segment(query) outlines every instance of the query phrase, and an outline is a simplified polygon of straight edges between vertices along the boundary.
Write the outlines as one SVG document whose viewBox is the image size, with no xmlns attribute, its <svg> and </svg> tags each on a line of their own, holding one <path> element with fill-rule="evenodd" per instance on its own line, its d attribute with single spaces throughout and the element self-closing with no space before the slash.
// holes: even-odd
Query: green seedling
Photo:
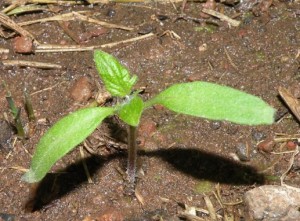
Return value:
<svg viewBox="0 0 300 221">
<path fill-rule="evenodd" d="M 55 162 L 61 158 L 90 135 L 99 125 L 104 119 L 112 115 L 116 115 L 129 126 L 128 153 L 128 159 L 127 172 L 129 183 L 135 183 L 136 169 L 137 147 L 136 142 L 136 132 L 143 111 L 154 105 L 159 104 L 175 112 L 214 120 L 224 120 L 239 124 L 251 125 L 272 124 L 274 121 L 274 116 L 275 110 L 258 97 L 236 90 L 232 88 L 211 83 L 198 81 L 194 82 L 177 84 L 171 86 L 163 91 L 153 98 L 145 102 L 141 98 L 138 91 L 134 91 L 133 87 L 137 81 L 137 76 L 131 76 L 128 70 L 123 66 L 112 56 L 102 51 L 97 50 L 94 54 L 94 59 L 99 76 L 103 80 L 105 87 L 110 94 L 118 98 L 118 103 L 112 107 L 92 107 L 79 110 L 66 116 L 53 125 L 40 140 L 35 153 L 33 157 L 30 169 L 22 178 L 23 180 L 31 183 L 40 181 L 47 173 L 51 168 Z"/>
<path fill-rule="evenodd" d="M 26 138 L 26 136 L 21 120 L 21 108 L 16 107 L 15 103 L 12 97 L 11 93 L 8 88 L 8 87 L 4 81 L 3 80 L 3 84 L 6 89 L 6 99 L 8 103 L 10 111 L 14 119 L 15 126 L 17 130 L 18 137 L 24 139 L 22 138 Z"/>
</svg>

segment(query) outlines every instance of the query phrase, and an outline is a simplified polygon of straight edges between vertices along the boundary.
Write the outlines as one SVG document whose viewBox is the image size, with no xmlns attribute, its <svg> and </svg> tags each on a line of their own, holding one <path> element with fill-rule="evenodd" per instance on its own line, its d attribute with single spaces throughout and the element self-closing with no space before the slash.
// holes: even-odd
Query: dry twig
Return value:
<svg viewBox="0 0 300 221">
<path fill-rule="evenodd" d="M 80 155 L 84 170 L 88 180 L 88 184 L 89 182 L 90 184 L 94 182 L 93 181 L 91 178 L 87 165 L 85 159 L 84 150 L 83 152 L 83 148 L 84 147 L 80 146 Z"/>
<path fill-rule="evenodd" d="M 227 22 L 231 25 L 235 27 L 239 26 L 241 22 L 236 20 L 232 19 L 229 17 L 219 12 L 215 11 L 211 9 L 203 8 L 202 11 L 203 12 L 205 13 L 213 16 L 219 18 L 219 19 Z"/>
<path fill-rule="evenodd" d="M 209 212 L 210 218 L 211 221 L 216 221 L 217 219 L 216 211 L 209 197 L 205 195 L 204 196 L 204 200 Z"/>
<path fill-rule="evenodd" d="M 57 86 L 65 82 L 66 81 L 61 81 L 63 82 L 58 82 L 58 83 L 50 87 L 45 88 L 41 90 L 36 91 L 30 94 L 31 96 L 36 94 L 41 93 L 45 91 L 51 90 Z"/>
<path fill-rule="evenodd" d="M 300 121 L 300 103 L 297 98 L 294 97 L 291 92 L 286 89 L 280 86 L 278 90 L 281 97 L 282 97 L 285 102 L 296 118 Z"/>
<path fill-rule="evenodd" d="M 233 67 L 234 69 L 238 71 L 238 68 L 233 61 L 226 48 L 225 46 L 224 49 L 226 56 L 229 61 L 229 62 Z"/>
<path fill-rule="evenodd" d="M 0 13 L 0 25 L 1 23 L 5 26 L 9 28 L 22 35 L 23 36 L 28 37 L 34 40 L 35 40 L 36 43 L 38 43 L 35 39 L 33 35 L 16 23 L 11 19 L 2 13 Z"/>
<path fill-rule="evenodd" d="M 15 60 L 3 60 L 2 63 L 5 66 L 14 66 L 27 67 L 31 67 L 43 69 L 60 69 L 63 67 L 60 65 L 50 63 L 38 62 L 33 61 Z"/>
<path fill-rule="evenodd" d="M 149 33 L 149 34 L 144 35 L 116 42 L 101 45 L 91 46 L 69 45 L 45 45 L 47 44 L 37 46 L 35 51 L 36 53 L 49 52 L 47 53 L 54 52 L 65 52 L 84 51 L 90 51 L 99 48 L 111 48 L 118 45 L 123 44 L 129 43 L 141 40 L 155 36 L 157 36 L 153 33 Z"/>
</svg>

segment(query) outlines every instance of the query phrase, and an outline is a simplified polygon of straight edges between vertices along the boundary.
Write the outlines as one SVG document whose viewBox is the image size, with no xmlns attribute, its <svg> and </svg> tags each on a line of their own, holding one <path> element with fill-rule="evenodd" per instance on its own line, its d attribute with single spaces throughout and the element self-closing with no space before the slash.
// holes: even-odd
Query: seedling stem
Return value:
<svg viewBox="0 0 300 221">
<path fill-rule="evenodd" d="M 130 184 L 134 184 L 136 175 L 136 170 L 137 152 L 137 147 L 136 143 L 137 133 L 137 127 L 133 126 L 129 126 L 128 139 L 128 158 L 127 171 L 128 179 L 130 183 Z"/>
</svg>

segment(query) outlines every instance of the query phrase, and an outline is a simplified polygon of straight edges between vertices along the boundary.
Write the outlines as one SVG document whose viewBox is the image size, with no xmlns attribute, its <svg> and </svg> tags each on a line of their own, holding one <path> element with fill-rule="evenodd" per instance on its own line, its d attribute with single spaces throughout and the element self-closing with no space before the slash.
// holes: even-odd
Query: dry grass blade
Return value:
<svg viewBox="0 0 300 221">
<path fill-rule="evenodd" d="M 14 3 L 12 4 L 11 4 L 7 7 L 2 10 L 1 13 L 5 14 L 10 11 L 14 9 L 20 5 L 18 3 Z"/>
<path fill-rule="evenodd" d="M 120 44 L 130 43 L 133 42 L 144 39 L 151 37 L 156 36 L 154 33 L 150 33 L 145 35 L 144 35 L 137 37 L 136 37 L 129 39 L 116 42 L 105 44 L 104 44 L 98 47 L 101 48 L 111 48 Z M 95 48 L 97 48 L 96 46 Z"/>
<path fill-rule="evenodd" d="M 95 46 L 88 46 L 72 45 L 55 45 L 46 44 L 42 45 L 38 45 L 36 48 L 35 52 L 38 53 L 48 53 L 65 52 L 84 51 L 90 51 L 95 49 Z"/>
<path fill-rule="evenodd" d="M 134 192 L 137 199 L 139 203 L 143 206 L 145 205 L 144 197 L 143 197 L 137 189 L 136 188 Z"/>
<path fill-rule="evenodd" d="M 41 90 L 36 91 L 30 94 L 31 96 L 37 94 L 41 93 L 45 91 L 51 90 L 57 86 L 58 86 L 63 83 L 65 83 L 65 81 L 61 81 L 63 82 L 58 82 L 58 83 L 50 87 L 45 88 Z"/>
<path fill-rule="evenodd" d="M 111 28 L 120 29 L 124 30 L 131 31 L 134 29 L 132 28 L 120 25 L 113 24 L 102 21 L 100 21 L 96 19 L 94 19 L 90 17 L 83 15 L 77 12 L 73 12 L 74 16 L 79 19 L 83 21 L 84 21 L 100 25 L 107 28 Z"/>
<path fill-rule="evenodd" d="M 2 13 L 0 13 L 0 23 L 1 23 L 5 26 L 24 36 L 31 38 L 31 39 L 35 40 L 36 43 L 38 43 L 35 39 L 33 35 L 24 29 L 19 25 L 16 23 L 11 19 Z"/>
<path fill-rule="evenodd" d="M 229 54 L 227 49 L 226 48 L 225 46 L 224 49 L 226 56 L 230 63 L 233 67 L 234 69 L 238 71 L 238 67 L 236 65 L 233 61 L 230 55 Z"/>
<path fill-rule="evenodd" d="M 80 146 L 80 155 L 84 170 L 88 180 L 88 183 L 92 184 L 93 182 L 93 180 L 91 178 L 87 165 L 85 159 L 84 150 L 83 152 L 83 148 L 84 147 Z"/>
<path fill-rule="evenodd" d="M 18 25 L 23 26 L 29 25 L 37 23 L 47 22 L 54 21 L 65 21 L 74 20 L 74 15 L 71 11 L 71 13 L 67 13 L 59 15 L 49 17 L 45 18 L 39 19 L 23 22 L 18 23 Z M 76 13 L 89 13 L 91 12 L 85 11 L 79 11 Z"/>
<path fill-rule="evenodd" d="M 129 27 L 115 24 L 107 23 L 109 22 L 100 21 L 96 19 L 94 19 L 85 15 L 82 14 L 85 13 L 91 13 L 87 11 L 80 11 L 78 12 L 67 13 L 60 15 L 53 16 L 46 18 L 38 19 L 30 21 L 22 22 L 18 23 L 18 25 L 22 26 L 29 25 L 37 23 L 53 21 L 66 21 L 78 19 L 88 22 L 100 25 L 107 28 L 121 29 L 124 30 L 131 31 L 134 29 Z"/>
<path fill-rule="evenodd" d="M 279 88 L 278 90 L 280 95 L 287 105 L 294 115 L 298 120 L 300 123 L 300 102 L 293 96 L 291 92 L 284 88 L 280 87 Z"/>
<path fill-rule="evenodd" d="M 149 33 L 149 34 L 144 35 L 116 42 L 100 45 L 92 46 L 88 46 L 84 47 L 79 45 L 45 45 L 38 45 L 36 48 L 35 52 L 38 53 L 42 53 L 49 52 L 47 53 L 64 52 L 85 51 L 89 51 L 93 50 L 97 48 L 111 48 L 118 45 L 122 44 L 129 43 L 141 40 L 155 36 L 157 36 L 153 33 Z"/>
<path fill-rule="evenodd" d="M 284 186 L 294 189 L 294 188 L 297 189 L 299 191 L 300 189 L 299 188 L 295 188 L 296 187 L 289 186 L 284 183 L 284 180 L 285 178 L 292 168 L 294 163 L 295 157 L 299 152 L 298 146 L 293 153 L 289 161 L 289 164 L 287 170 L 282 174 L 280 178 L 281 184 L 283 186 Z"/>
<path fill-rule="evenodd" d="M 205 195 L 204 198 L 205 203 L 208 209 L 211 220 L 210 218 L 211 221 L 216 221 L 217 219 L 217 217 L 215 209 L 209 197 Z"/>
<path fill-rule="evenodd" d="M 27 67 L 31 67 L 43 69 L 60 69 L 63 67 L 60 65 L 55 64 L 40 62 L 29 61 L 19 60 L 3 60 L 2 63 L 5 66 L 14 66 Z"/>
<path fill-rule="evenodd" d="M 44 11 L 48 9 L 44 6 L 39 5 L 35 4 L 31 4 L 29 5 L 25 5 L 19 6 L 11 10 L 6 13 L 8 15 L 15 15 L 24 13 L 40 11 Z"/>
</svg>

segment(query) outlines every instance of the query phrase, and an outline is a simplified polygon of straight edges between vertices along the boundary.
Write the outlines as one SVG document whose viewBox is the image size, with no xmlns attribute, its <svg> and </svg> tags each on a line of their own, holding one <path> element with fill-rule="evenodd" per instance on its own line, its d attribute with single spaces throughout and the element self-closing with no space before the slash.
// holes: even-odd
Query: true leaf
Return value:
<svg viewBox="0 0 300 221">
<path fill-rule="evenodd" d="M 21 179 L 25 181 L 31 183 L 40 181 L 46 174 L 50 169 L 54 163 L 66 154 L 93 132 L 96 128 L 102 121 L 106 117 L 113 114 L 114 110 L 113 108 L 103 108 L 98 107 L 94 108 L 90 108 L 82 109 L 71 114 L 63 118 L 53 125 L 40 140 L 37 146 L 37 148 L 32 160 L 31 166 L 29 170 Z"/>
<path fill-rule="evenodd" d="M 129 101 L 123 105 L 121 107 L 118 114 L 121 119 L 126 123 L 132 126 L 137 126 L 139 123 L 141 115 L 143 110 L 144 104 L 142 100 L 139 96 L 135 95 L 131 95 L 135 97 L 129 98 Z"/>
<path fill-rule="evenodd" d="M 152 99 L 145 103 L 145 107 L 156 104 L 160 104 L 175 112 L 216 120 L 223 120 L 230 121 L 235 123 L 251 125 L 268 124 L 272 124 L 274 121 L 274 116 L 275 110 L 261 99 L 257 97 L 232 88 L 211 83 L 205 82 L 193 82 L 189 83 L 176 84 L 168 88 Z"/>
<path fill-rule="evenodd" d="M 131 77 L 129 71 L 123 66 L 111 55 L 99 50 L 96 50 L 94 54 L 94 59 L 98 73 L 104 82 L 106 88 L 111 94 L 113 96 L 123 97 L 129 94 L 130 94 L 132 86 L 136 83 L 137 79 L 137 76 L 135 76 Z"/>
</svg>

